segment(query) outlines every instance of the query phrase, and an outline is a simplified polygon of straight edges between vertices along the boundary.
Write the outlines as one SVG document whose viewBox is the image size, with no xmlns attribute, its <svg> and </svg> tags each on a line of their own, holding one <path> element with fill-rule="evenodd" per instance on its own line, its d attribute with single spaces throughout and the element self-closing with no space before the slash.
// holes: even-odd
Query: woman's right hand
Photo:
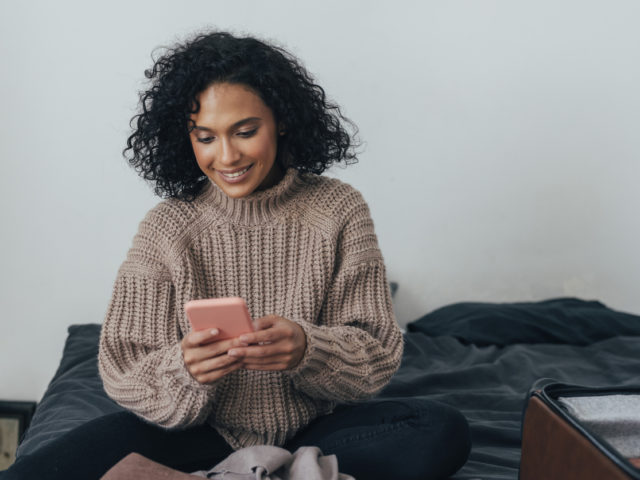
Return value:
<svg viewBox="0 0 640 480">
<path fill-rule="evenodd" d="M 189 372 L 195 380 L 202 384 L 209 384 L 238 369 L 242 366 L 241 359 L 227 355 L 228 350 L 234 347 L 247 346 L 237 339 L 231 339 L 219 341 L 214 340 L 219 333 L 217 329 L 211 330 L 191 331 L 181 340 L 181 346 L 184 362 Z"/>
</svg>

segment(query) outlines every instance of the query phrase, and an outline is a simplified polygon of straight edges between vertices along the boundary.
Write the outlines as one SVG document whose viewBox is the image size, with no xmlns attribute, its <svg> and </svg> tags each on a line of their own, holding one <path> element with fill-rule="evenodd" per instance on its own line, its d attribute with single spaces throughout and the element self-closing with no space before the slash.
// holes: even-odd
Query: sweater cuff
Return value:
<svg viewBox="0 0 640 480">
<path fill-rule="evenodd" d="M 308 379 L 329 376 L 334 373 L 333 362 L 329 361 L 333 357 L 334 343 L 332 335 L 324 329 L 308 322 L 301 320 L 296 320 L 296 322 L 304 331 L 306 338 L 306 349 L 303 357 L 297 366 L 287 372 L 290 376 Z"/>
</svg>

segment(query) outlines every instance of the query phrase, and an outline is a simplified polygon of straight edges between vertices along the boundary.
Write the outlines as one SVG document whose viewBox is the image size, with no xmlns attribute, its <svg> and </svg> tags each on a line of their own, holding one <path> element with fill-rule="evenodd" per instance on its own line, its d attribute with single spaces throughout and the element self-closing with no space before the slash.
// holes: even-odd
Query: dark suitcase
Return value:
<svg viewBox="0 0 640 480">
<path fill-rule="evenodd" d="M 537 381 L 530 392 L 523 416 L 522 437 L 522 447 L 519 480 L 569 480 L 573 479 L 588 480 L 617 480 L 640 479 L 640 387 L 610 388 L 593 388 L 559 383 L 548 379 Z"/>
</svg>

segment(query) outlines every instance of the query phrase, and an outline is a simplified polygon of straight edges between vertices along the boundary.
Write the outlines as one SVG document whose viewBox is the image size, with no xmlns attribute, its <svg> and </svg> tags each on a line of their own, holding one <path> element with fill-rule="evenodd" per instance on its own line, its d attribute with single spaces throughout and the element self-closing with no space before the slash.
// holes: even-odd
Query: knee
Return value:
<svg viewBox="0 0 640 480">
<path fill-rule="evenodd" d="M 423 410 L 421 415 L 416 416 L 412 424 L 416 437 L 420 438 L 420 442 L 423 462 L 423 471 L 426 475 L 419 478 L 448 478 L 461 468 L 467 461 L 471 448 L 471 437 L 468 422 L 461 412 L 454 408 L 441 404 L 433 403 L 428 410 Z"/>
</svg>

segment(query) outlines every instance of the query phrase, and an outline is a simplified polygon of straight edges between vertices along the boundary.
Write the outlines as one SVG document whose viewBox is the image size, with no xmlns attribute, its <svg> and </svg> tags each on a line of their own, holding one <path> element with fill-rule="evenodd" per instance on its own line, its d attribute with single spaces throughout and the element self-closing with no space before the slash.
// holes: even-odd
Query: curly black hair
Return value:
<svg viewBox="0 0 640 480">
<path fill-rule="evenodd" d="M 239 37 L 227 32 L 199 33 L 192 39 L 166 50 L 144 74 L 151 84 L 150 88 L 140 93 L 140 112 L 129 122 L 134 132 L 128 139 L 123 154 L 143 179 L 155 184 L 154 193 L 163 198 L 174 198 L 191 201 L 197 196 L 208 179 L 199 168 L 189 138 L 190 116 L 201 108 L 196 97 L 212 84 L 225 82 L 245 85 L 252 89 L 273 112 L 276 123 L 282 122 L 286 129 L 286 134 L 280 137 L 276 160 L 283 169 L 293 167 L 300 171 L 320 174 L 332 164 L 343 161 L 348 164 L 357 162 L 355 149 L 357 128 L 350 120 L 343 116 L 338 106 L 328 100 L 325 93 L 295 57 L 283 49 L 252 37 Z M 346 125 L 354 132 L 347 132 Z"/>
</svg>

